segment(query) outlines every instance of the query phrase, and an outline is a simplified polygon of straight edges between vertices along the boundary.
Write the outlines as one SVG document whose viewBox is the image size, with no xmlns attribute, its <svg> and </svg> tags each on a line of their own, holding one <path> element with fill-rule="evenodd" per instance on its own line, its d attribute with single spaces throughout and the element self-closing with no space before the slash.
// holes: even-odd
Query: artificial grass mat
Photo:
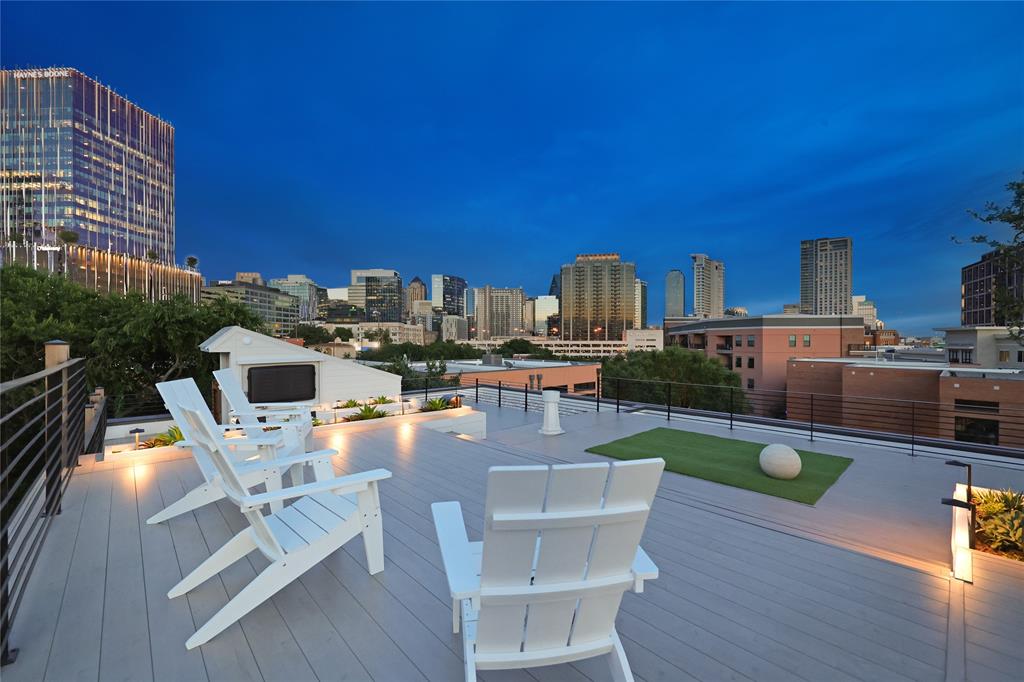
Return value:
<svg viewBox="0 0 1024 682">
<path fill-rule="evenodd" d="M 815 504 L 853 461 L 849 458 L 799 450 L 802 463 L 801 473 L 793 480 L 782 480 L 771 478 L 762 472 L 759 465 L 759 455 L 765 444 L 729 439 L 668 428 L 655 428 L 648 431 L 589 448 L 588 452 L 624 460 L 660 457 L 666 461 L 666 470 L 811 505 Z"/>
</svg>

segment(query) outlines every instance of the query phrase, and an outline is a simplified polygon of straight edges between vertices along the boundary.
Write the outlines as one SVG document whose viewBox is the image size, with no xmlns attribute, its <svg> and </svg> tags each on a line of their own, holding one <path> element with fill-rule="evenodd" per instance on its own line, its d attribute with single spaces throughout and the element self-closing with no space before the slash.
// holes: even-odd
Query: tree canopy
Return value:
<svg viewBox="0 0 1024 682">
<path fill-rule="evenodd" d="M 635 351 L 603 360 L 602 374 L 603 396 L 663 405 L 670 399 L 673 406 L 722 411 L 732 409 L 737 412 L 747 411 L 743 390 L 732 390 L 740 388 L 740 376 L 713 359 L 707 357 L 701 352 L 671 346 L 661 351 Z M 665 382 L 672 382 L 670 390 Z"/>
<path fill-rule="evenodd" d="M 339 326 L 335 328 L 335 337 L 340 341 L 344 342 L 352 340 L 354 335 L 351 329 L 347 327 Z"/>
<path fill-rule="evenodd" d="M 305 346 L 330 343 L 335 337 L 326 329 L 320 326 L 302 323 L 295 326 L 290 338 L 301 338 Z"/>
<path fill-rule="evenodd" d="M 460 344 L 450 341 L 436 341 L 430 344 L 423 346 L 411 343 L 391 344 L 383 345 L 379 348 L 362 351 L 359 356 L 361 359 L 390 362 L 400 357 L 405 357 L 411 361 L 473 359 L 478 359 L 483 356 L 483 351 L 474 348 L 468 344 Z"/>
<path fill-rule="evenodd" d="M 103 386 L 111 396 L 144 396 L 155 400 L 155 383 L 187 376 L 194 377 L 204 391 L 209 387 L 211 372 L 217 368 L 217 358 L 200 352 L 199 344 L 224 326 L 235 325 L 262 332 L 262 320 L 241 304 L 220 297 L 207 305 L 197 306 L 185 295 L 152 303 L 140 294 L 106 295 L 85 288 L 57 275 L 49 275 L 16 265 L 0 268 L 0 376 L 4 381 L 40 370 L 44 365 L 44 342 L 59 339 L 70 343 L 71 356 L 88 358 L 87 380 L 90 387 Z"/>
<path fill-rule="evenodd" d="M 494 351 L 504 357 L 511 357 L 515 355 L 526 355 L 534 359 L 552 359 L 556 356 L 550 350 L 534 344 L 526 338 L 514 338 L 505 342 Z"/>
</svg>

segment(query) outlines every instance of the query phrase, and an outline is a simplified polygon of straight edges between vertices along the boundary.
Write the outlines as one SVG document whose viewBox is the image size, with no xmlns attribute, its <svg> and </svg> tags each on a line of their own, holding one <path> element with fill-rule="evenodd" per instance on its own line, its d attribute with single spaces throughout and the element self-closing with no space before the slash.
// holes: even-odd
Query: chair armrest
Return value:
<svg viewBox="0 0 1024 682">
<path fill-rule="evenodd" d="M 338 450 L 328 449 L 323 449 L 282 458 L 263 460 L 256 460 L 235 466 L 240 473 L 264 469 L 279 469 L 288 467 L 294 464 L 301 464 L 318 459 L 328 459 L 338 454 Z"/>
<path fill-rule="evenodd" d="M 644 550 L 638 545 L 636 555 L 631 570 L 634 577 L 634 592 L 642 594 L 644 586 L 643 584 L 645 580 L 657 579 L 659 572 L 657 567 Z"/>
<path fill-rule="evenodd" d="M 225 439 L 227 445 L 233 447 L 262 447 L 280 445 L 283 443 L 283 435 L 268 435 L 258 436 L 246 436 L 242 437 Z M 240 430 L 245 427 L 239 427 Z"/>
<path fill-rule="evenodd" d="M 232 410 L 231 414 L 236 417 L 243 416 L 250 416 L 269 419 L 273 418 L 293 416 L 302 416 L 309 417 L 310 411 L 297 409 L 282 409 L 280 410 Z"/>
<path fill-rule="evenodd" d="M 470 552 L 470 545 L 466 532 L 461 506 L 457 501 L 433 503 L 431 508 L 450 592 L 452 599 L 478 599 L 480 592 L 480 579 Z"/>
<path fill-rule="evenodd" d="M 300 410 L 304 409 L 308 411 L 312 410 L 315 403 L 311 402 L 284 402 L 280 403 L 249 403 L 250 408 L 259 408 L 265 411 L 287 410 L 289 409 L 296 410 Z"/>
<path fill-rule="evenodd" d="M 322 492 L 329 492 L 340 495 L 364 490 L 371 484 L 391 477 L 391 472 L 385 469 L 376 469 L 370 471 L 282 489 L 243 497 L 240 502 L 240 506 L 243 511 L 259 508 L 268 503 L 276 501 L 281 501 Z"/>
</svg>

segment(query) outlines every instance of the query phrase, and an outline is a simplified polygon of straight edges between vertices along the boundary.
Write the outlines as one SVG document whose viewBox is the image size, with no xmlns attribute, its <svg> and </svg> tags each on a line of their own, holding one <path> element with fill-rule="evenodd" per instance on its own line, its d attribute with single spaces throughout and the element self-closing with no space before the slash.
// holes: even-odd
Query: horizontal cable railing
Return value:
<svg viewBox="0 0 1024 682">
<path fill-rule="evenodd" d="M 71 359 L 31 375 L 3 383 L 0 388 L 0 539 L 0 655 L 4 664 L 12 661 L 18 652 L 10 646 L 11 627 L 54 515 L 60 513 L 62 499 L 80 455 L 102 448 L 105 419 L 102 409 L 91 409 L 87 417 L 89 399 L 86 383 L 86 362 L 82 359 Z"/>
<path fill-rule="evenodd" d="M 613 405 L 617 411 L 630 410 L 659 411 L 669 419 L 675 414 L 694 414 L 725 419 L 731 424 L 741 421 L 748 425 L 794 428 L 806 432 L 812 440 L 817 437 L 837 439 L 873 438 L 886 440 L 895 447 L 907 449 L 913 454 L 919 447 L 928 446 L 1024 458 L 1024 408 L 991 402 L 941 403 L 884 398 L 748 389 L 737 387 L 612 377 L 602 377 L 597 404 Z"/>
</svg>

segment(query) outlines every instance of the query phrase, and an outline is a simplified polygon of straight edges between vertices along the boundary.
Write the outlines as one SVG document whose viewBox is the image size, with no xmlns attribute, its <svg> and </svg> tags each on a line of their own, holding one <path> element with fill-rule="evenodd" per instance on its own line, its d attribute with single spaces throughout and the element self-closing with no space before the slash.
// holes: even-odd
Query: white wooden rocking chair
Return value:
<svg viewBox="0 0 1024 682">
<path fill-rule="evenodd" d="M 235 417 L 249 435 L 259 435 L 258 431 L 268 426 L 280 427 L 289 446 L 296 453 L 302 451 L 311 446 L 312 421 L 311 414 L 313 403 L 260 403 L 254 404 L 250 402 L 235 374 L 231 369 L 223 369 L 212 372 L 221 392 L 227 400 L 231 409 L 231 416 Z"/>
<path fill-rule="evenodd" d="M 193 430 L 184 417 L 184 409 L 189 408 L 199 413 L 202 421 L 223 440 L 232 457 L 239 465 L 238 474 L 246 489 L 263 484 L 268 491 L 282 488 L 284 474 L 289 473 L 292 484 L 304 483 L 303 469 L 305 464 L 312 464 L 316 480 L 326 480 L 334 477 L 332 458 L 337 451 L 326 449 L 305 453 L 301 447 L 297 453 L 286 440 L 286 434 L 281 431 L 254 430 L 257 435 L 242 437 L 240 425 L 217 425 L 198 388 L 192 378 L 158 383 L 156 387 L 173 419 L 182 431 L 186 441 L 181 444 L 191 446 L 192 454 L 203 475 L 204 482 L 170 505 L 147 520 L 147 524 L 157 524 L 226 497 L 208 451 L 195 437 Z M 240 437 L 226 438 L 225 434 L 238 431 Z M 274 502 L 272 509 L 279 510 L 282 502 Z"/>
<path fill-rule="evenodd" d="M 357 535 L 362 534 L 369 574 L 376 574 L 384 569 L 383 537 L 378 482 L 391 477 L 389 470 L 382 469 L 251 495 L 238 473 L 238 467 L 218 431 L 213 430 L 200 412 L 184 407 L 183 417 L 199 444 L 207 449 L 226 495 L 237 504 L 250 525 L 227 542 L 168 592 L 168 598 L 180 597 L 256 549 L 272 562 L 186 641 L 188 650 L 205 643 L 303 574 Z M 294 499 L 291 504 L 267 516 L 260 513 L 263 505 Z"/>
<path fill-rule="evenodd" d="M 638 544 L 665 464 L 661 458 L 622 462 L 551 466 L 493 467 L 489 470 L 483 542 L 468 542 L 459 502 L 434 503 L 432 510 L 453 604 L 453 631 L 462 629 L 466 681 L 476 680 L 476 670 L 522 668 L 563 663 L 608 654 L 614 680 L 633 680 L 630 668 L 615 628 L 615 620 L 624 590 L 643 591 L 643 581 L 657 577 L 658 569 Z"/>
</svg>

